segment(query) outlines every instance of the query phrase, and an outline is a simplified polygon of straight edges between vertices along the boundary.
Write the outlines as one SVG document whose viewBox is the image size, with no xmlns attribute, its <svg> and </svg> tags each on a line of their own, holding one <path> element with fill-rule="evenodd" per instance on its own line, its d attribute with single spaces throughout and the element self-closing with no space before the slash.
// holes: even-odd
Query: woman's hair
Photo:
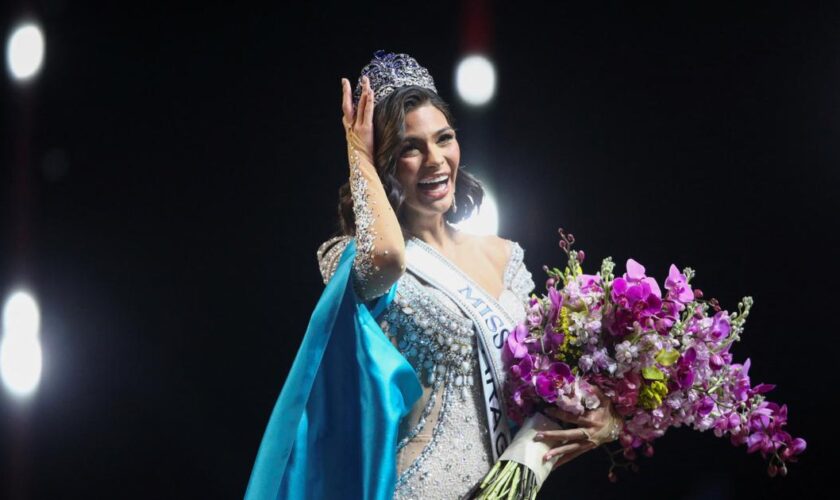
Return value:
<svg viewBox="0 0 840 500">
<path fill-rule="evenodd" d="M 403 206 L 405 196 L 403 188 L 396 177 L 396 172 L 399 149 L 405 136 L 405 115 L 414 109 L 426 104 L 431 104 L 443 113 L 451 127 L 455 125 L 447 104 L 433 91 L 417 86 L 406 86 L 398 89 L 375 105 L 373 118 L 375 153 L 374 161 L 377 172 L 391 205 L 402 225 L 404 221 Z M 459 165 L 455 189 L 455 202 L 457 206 L 457 212 L 453 214 L 451 209 L 444 214 L 444 219 L 452 224 L 464 219 L 480 206 L 485 192 L 477 179 L 465 171 Z M 350 185 L 348 181 L 339 190 L 339 204 L 338 209 L 341 234 L 348 235 L 355 235 L 355 223 Z"/>
</svg>

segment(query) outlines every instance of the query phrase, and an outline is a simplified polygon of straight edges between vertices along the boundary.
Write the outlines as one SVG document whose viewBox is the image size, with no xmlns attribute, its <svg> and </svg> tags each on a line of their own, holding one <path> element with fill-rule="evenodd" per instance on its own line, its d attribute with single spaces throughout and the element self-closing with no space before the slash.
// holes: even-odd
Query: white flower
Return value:
<svg viewBox="0 0 840 500">
<path fill-rule="evenodd" d="M 624 341 L 616 346 L 616 360 L 620 363 L 626 364 L 630 364 L 638 355 L 638 347 L 634 345 L 628 341 Z"/>
</svg>

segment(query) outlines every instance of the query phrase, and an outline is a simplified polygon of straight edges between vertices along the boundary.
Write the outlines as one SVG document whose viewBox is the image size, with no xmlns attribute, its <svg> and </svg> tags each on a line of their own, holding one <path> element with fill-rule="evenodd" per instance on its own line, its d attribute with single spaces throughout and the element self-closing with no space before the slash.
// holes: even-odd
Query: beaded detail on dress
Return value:
<svg viewBox="0 0 840 500">
<path fill-rule="evenodd" d="M 424 386 L 432 390 L 424 405 L 416 424 L 403 427 L 398 445 L 398 451 L 419 437 L 422 431 L 427 436 L 431 427 L 431 438 L 417 457 L 399 476 L 394 498 L 456 498 L 464 494 L 489 471 L 493 459 L 481 385 L 479 379 L 478 347 L 473 324 L 442 291 L 422 283 L 408 271 L 399 280 L 395 299 L 379 319 L 384 331 L 397 342 L 398 347 L 415 369 Z M 523 263 L 524 251 L 514 241 L 504 276 L 504 290 L 499 298 L 499 303 L 517 323 L 525 318 L 525 303 L 534 286 L 530 273 Z M 439 396 L 442 400 L 437 422 L 426 422 Z"/>
<path fill-rule="evenodd" d="M 369 201 L 367 181 L 361 173 L 359 165 L 359 154 L 351 142 L 349 146 L 350 166 L 350 185 L 356 230 L 356 243 L 357 247 L 354 262 L 355 275 L 357 279 L 354 283 L 359 291 L 363 290 L 375 269 L 373 258 L 375 234 L 373 227 L 374 218 Z"/>
<path fill-rule="evenodd" d="M 342 235 L 334 237 L 321 244 L 316 252 L 320 272 L 322 276 L 323 283 L 326 285 L 335 273 L 341 256 L 352 238 L 351 236 Z"/>
</svg>

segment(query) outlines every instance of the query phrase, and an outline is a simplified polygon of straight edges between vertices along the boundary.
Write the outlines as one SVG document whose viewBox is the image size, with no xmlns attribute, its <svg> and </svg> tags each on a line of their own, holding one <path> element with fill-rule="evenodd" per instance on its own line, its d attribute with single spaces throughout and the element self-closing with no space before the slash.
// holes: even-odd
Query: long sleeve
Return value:
<svg viewBox="0 0 840 500">
<path fill-rule="evenodd" d="M 366 301 L 379 297 L 388 291 L 393 283 L 401 276 L 405 269 L 405 245 L 401 227 L 370 157 L 358 137 L 352 131 L 348 131 L 347 136 L 350 171 L 350 188 L 352 196 L 355 224 L 356 254 L 353 265 L 353 276 L 354 286 L 359 296 Z"/>
</svg>

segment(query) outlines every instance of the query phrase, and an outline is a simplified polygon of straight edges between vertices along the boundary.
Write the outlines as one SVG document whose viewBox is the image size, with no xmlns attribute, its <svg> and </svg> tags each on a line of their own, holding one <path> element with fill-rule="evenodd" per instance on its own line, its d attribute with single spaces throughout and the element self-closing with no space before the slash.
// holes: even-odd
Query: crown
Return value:
<svg viewBox="0 0 840 500">
<path fill-rule="evenodd" d="M 426 68 L 422 67 L 415 59 L 406 54 L 387 53 L 381 49 L 374 53 L 374 57 L 369 64 L 364 67 L 358 80 L 353 95 L 353 104 L 357 104 L 361 96 L 362 88 L 362 76 L 367 76 L 374 93 L 374 104 L 378 103 L 398 88 L 413 85 L 425 88 L 437 93 L 433 79 Z"/>
</svg>

